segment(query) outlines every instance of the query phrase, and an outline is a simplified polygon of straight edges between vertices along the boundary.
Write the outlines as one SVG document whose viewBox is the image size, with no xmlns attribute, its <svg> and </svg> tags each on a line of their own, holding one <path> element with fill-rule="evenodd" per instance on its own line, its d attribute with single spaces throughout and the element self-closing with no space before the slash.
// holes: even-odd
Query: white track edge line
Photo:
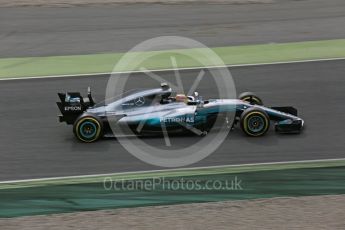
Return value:
<svg viewBox="0 0 345 230">
<path fill-rule="evenodd" d="M 177 172 L 187 170 L 189 171 L 207 169 L 215 169 L 227 167 L 233 167 L 254 166 L 269 165 L 282 164 L 282 165 L 298 163 L 308 163 L 329 162 L 343 160 L 345 160 L 345 158 L 333 158 L 331 159 L 318 159 L 312 160 L 290 161 L 274 162 L 256 163 L 240 164 L 230 165 L 226 165 L 208 166 L 184 168 L 169 169 L 153 170 L 140 171 L 120 172 L 116 173 L 98 174 L 94 174 L 74 176 L 56 177 L 52 177 L 32 179 L 17 180 L 5 181 L 0 181 L 0 185 L 2 184 L 6 184 L 26 182 L 34 182 L 54 180 L 76 179 L 80 179 L 96 177 L 102 177 L 124 175 L 128 175 L 142 173 L 156 173 L 173 172 Z"/>
<path fill-rule="evenodd" d="M 203 69 L 207 68 L 210 69 L 220 68 L 243 67 L 259 66 L 268 65 L 274 65 L 287 64 L 302 63 L 317 62 L 328 61 L 345 60 L 345 57 L 340 57 L 336 58 L 314 59 L 301 60 L 281 62 L 267 62 L 259 63 L 243 64 L 239 64 L 219 66 L 191 67 L 179 68 L 155 69 L 143 71 L 138 70 L 136 71 L 111 72 L 90 73 L 80 74 L 53 75 L 42 76 L 26 77 L 2 78 L 0 78 L 0 81 L 23 80 L 38 79 L 40 79 L 61 78 L 76 77 L 97 76 L 101 75 L 120 74 L 136 73 L 153 72 L 159 72 L 179 70 L 192 70 Z"/>
</svg>

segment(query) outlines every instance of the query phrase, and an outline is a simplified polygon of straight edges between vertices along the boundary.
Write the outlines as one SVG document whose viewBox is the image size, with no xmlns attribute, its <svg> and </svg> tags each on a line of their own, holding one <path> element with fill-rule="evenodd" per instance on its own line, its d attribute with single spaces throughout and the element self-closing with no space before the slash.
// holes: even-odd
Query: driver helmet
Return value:
<svg viewBox="0 0 345 230">
<path fill-rule="evenodd" d="M 182 102 L 187 103 L 188 99 L 188 97 L 184 94 L 177 94 L 175 97 L 176 102 Z"/>
</svg>

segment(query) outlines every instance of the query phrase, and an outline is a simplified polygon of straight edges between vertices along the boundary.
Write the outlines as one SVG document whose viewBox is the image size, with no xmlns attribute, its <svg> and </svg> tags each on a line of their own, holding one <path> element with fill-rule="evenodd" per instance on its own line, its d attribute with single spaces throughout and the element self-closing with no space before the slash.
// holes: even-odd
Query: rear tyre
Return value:
<svg viewBox="0 0 345 230">
<path fill-rule="evenodd" d="M 256 105 L 263 105 L 263 101 L 255 94 L 251 92 L 243 92 L 245 93 L 241 93 L 238 98 L 243 101 L 245 101 L 251 104 Z"/>
<path fill-rule="evenodd" d="M 78 140 L 82 141 L 83 142 L 89 143 L 97 141 L 103 134 L 103 127 L 102 123 L 97 117 L 93 116 L 83 116 L 79 118 L 78 118 L 75 123 L 73 129 L 74 133 Z"/>
<path fill-rule="evenodd" d="M 262 136 L 266 134 L 266 133 L 269 129 L 270 125 L 270 121 L 269 117 L 265 111 L 264 110 L 257 108 L 253 107 L 248 109 L 243 112 L 240 118 L 240 122 L 241 128 L 246 135 L 254 137 Z"/>
</svg>

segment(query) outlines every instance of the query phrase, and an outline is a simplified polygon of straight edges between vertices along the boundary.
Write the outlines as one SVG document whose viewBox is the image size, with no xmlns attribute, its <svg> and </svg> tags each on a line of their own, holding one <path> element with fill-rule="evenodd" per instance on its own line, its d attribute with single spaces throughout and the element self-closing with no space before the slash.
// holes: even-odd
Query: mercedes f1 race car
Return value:
<svg viewBox="0 0 345 230">
<path fill-rule="evenodd" d="M 232 113 L 235 121 L 230 125 L 229 129 L 233 129 L 238 123 L 246 135 L 253 137 L 263 136 L 270 128 L 271 121 L 275 122 L 275 131 L 281 133 L 300 133 L 304 125 L 304 121 L 297 116 L 297 110 L 291 106 L 279 107 L 264 107 L 261 99 L 253 93 L 247 92 L 243 93 L 236 99 L 213 99 L 203 100 L 196 91 L 193 96 L 173 93 L 169 85 L 162 83 L 160 88 L 136 91 L 130 91 L 111 100 L 96 104 L 91 94 L 90 86 L 88 90 L 88 96 L 84 98 L 79 92 L 58 93 L 60 101 L 57 104 L 61 113 L 58 120 L 73 126 L 73 131 L 77 139 L 83 142 L 93 142 L 105 136 L 114 136 L 114 126 L 122 127 L 126 126 L 130 130 L 136 135 L 142 136 L 149 135 L 162 135 L 163 130 L 169 133 L 183 133 L 192 131 L 201 136 L 206 135 L 211 129 L 215 123 L 216 119 L 220 117 L 225 121 L 224 125 L 229 124 L 227 114 Z"/>
</svg>

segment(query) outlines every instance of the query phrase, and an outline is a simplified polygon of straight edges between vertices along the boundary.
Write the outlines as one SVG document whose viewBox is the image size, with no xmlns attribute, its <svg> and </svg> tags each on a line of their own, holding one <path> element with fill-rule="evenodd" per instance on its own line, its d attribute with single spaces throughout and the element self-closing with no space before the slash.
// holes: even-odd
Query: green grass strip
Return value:
<svg viewBox="0 0 345 230">
<path fill-rule="evenodd" d="M 336 40 L 310 41 L 305 42 L 285 43 L 254 45 L 250 45 L 223 47 L 212 48 L 221 58 L 227 65 L 280 62 L 331 58 L 341 58 L 345 57 L 345 39 L 338 39 Z M 120 59 L 124 53 L 108 53 L 104 54 L 81 55 L 67 56 L 39 57 L 11 58 L 0 59 L 0 78 L 9 78 L 58 75 L 88 74 L 93 73 L 107 73 L 112 72 L 114 66 Z M 177 60 L 178 68 L 196 67 L 200 66 L 200 62 L 193 60 L 187 56 L 191 54 L 196 54 L 201 50 L 195 49 L 185 49 L 176 55 L 176 50 L 158 51 L 154 51 L 142 53 L 132 53 L 133 56 L 140 55 L 149 58 L 141 65 L 149 69 L 164 69 L 173 67 L 170 58 L 173 54 Z M 136 66 L 128 66 L 118 70 L 125 71 L 129 71 L 138 70 Z M 212 60 L 204 60 L 208 66 L 213 66 Z"/>
<path fill-rule="evenodd" d="M 31 180 L 16 182 L 5 182 L 0 183 L 0 190 L 5 189 L 9 189 L 31 187 L 38 187 L 56 185 L 76 184 L 91 183 L 99 183 L 104 181 L 105 177 L 110 177 L 115 180 L 132 180 L 152 178 L 163 177 L 183 177 L 188 176 L 211 175 L 230 174 L 252 172 L 293 169 L 314 168 L 336 167 L 345 166 L 345 160 L 329 160 L 325 161 L 319 160 L 321 161 L 307 162 L 285 163 L 269 164 L 234 166 L 224 166 L 207 168 L 185 169 L 175 169 L 169 170 L 148 172 L 118 173 L 104 175 L 79 177 L 78 176 L 65 178 L 35 180 Z"/>
</svg>

